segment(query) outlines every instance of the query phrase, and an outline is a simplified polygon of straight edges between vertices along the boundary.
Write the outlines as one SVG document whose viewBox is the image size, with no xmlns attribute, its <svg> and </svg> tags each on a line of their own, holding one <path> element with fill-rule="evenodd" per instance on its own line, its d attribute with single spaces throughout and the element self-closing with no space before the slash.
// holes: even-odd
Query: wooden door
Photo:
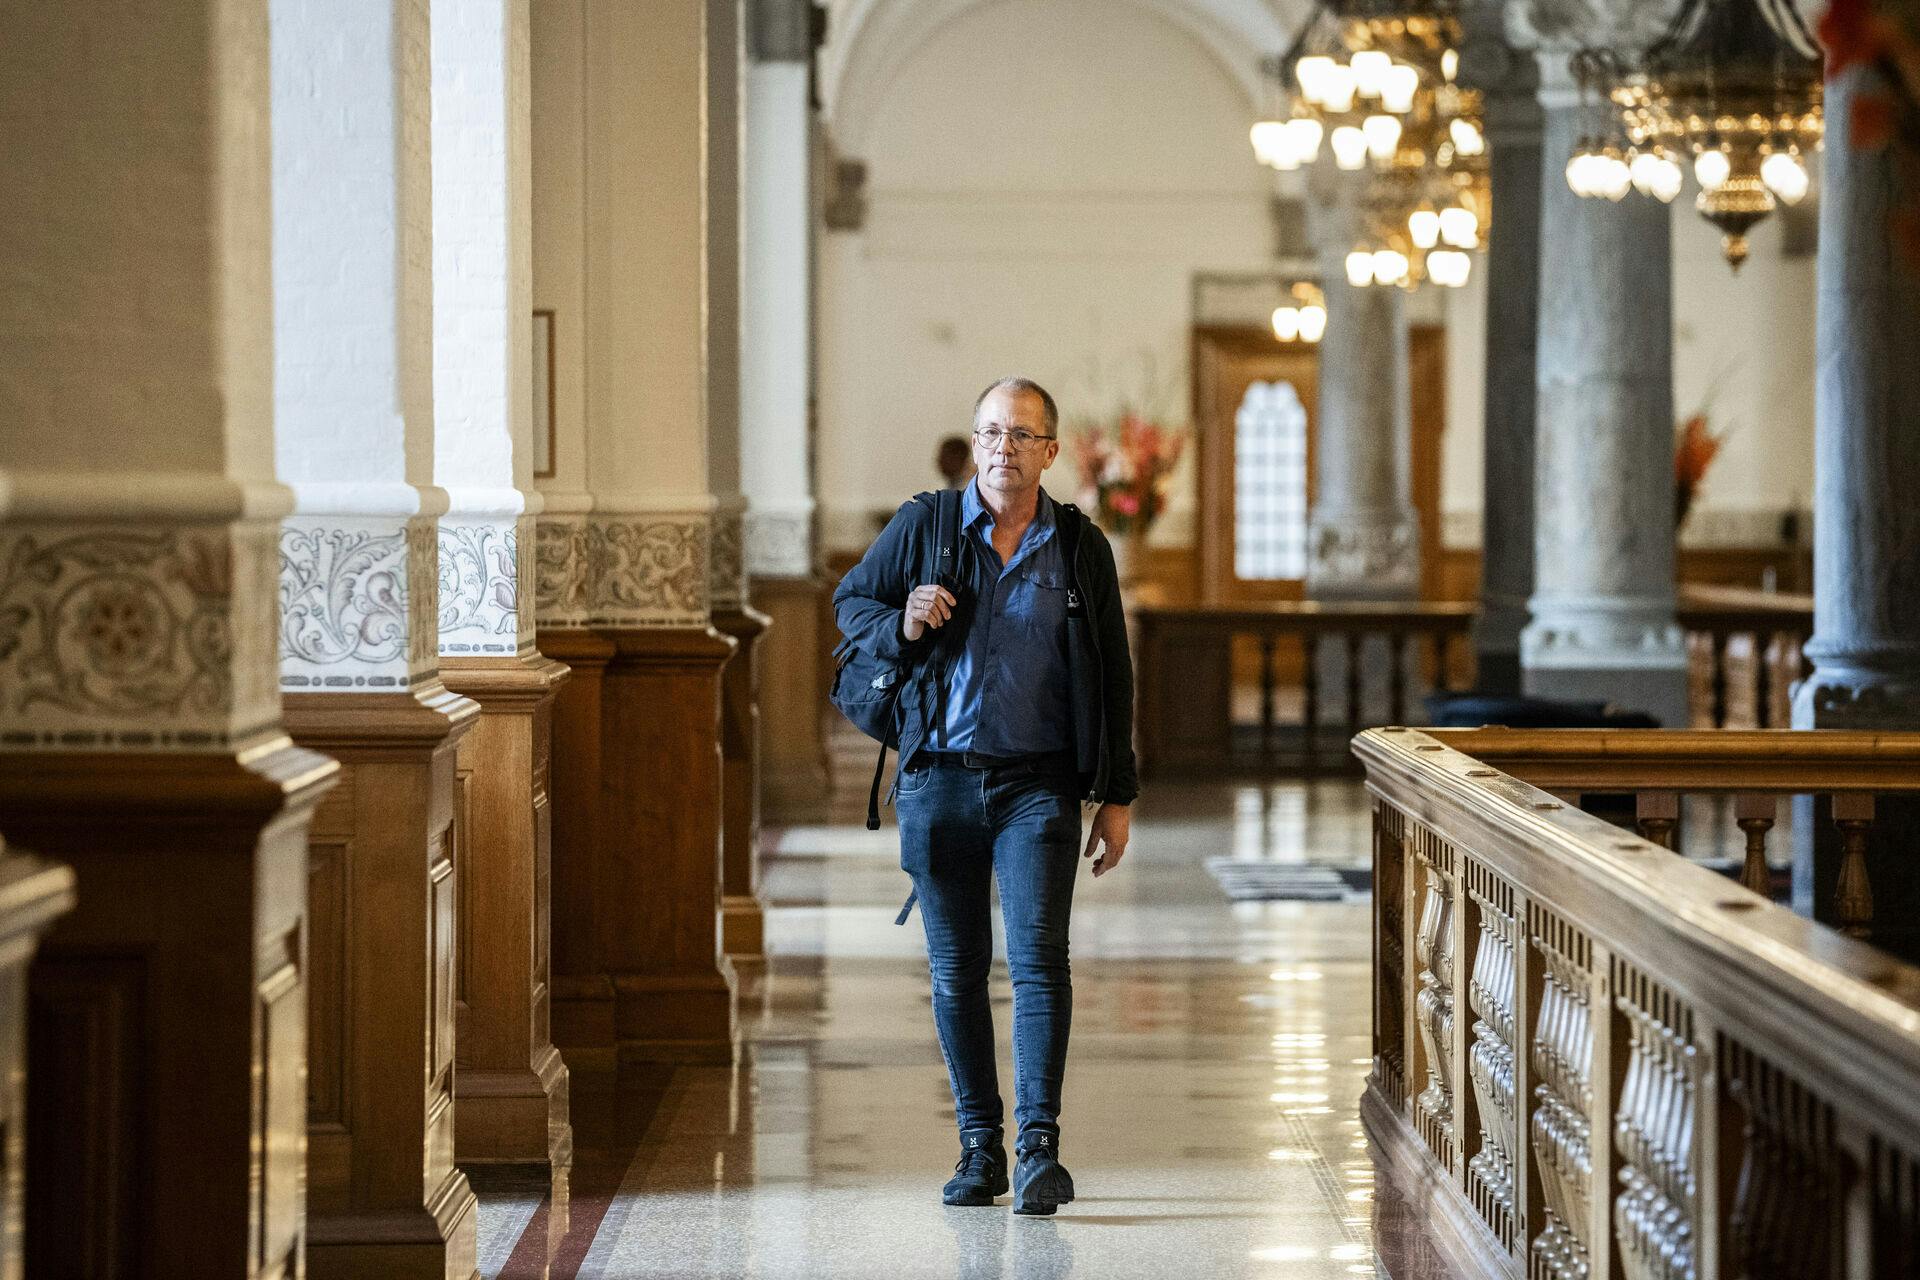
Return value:
<svg viewBox="0 0 1920 1280">
<path fill-rule="evenodd" d="M 1314 420 L 1317 412 L 1317 349 L 1309 344 L 1279 342 L 1269 330 L 1255 327 L 1195 326 L 1193 338 L 1194 403 L 1200 486 L 1201 599 L 1212 604 L 1302 599 L 1304 587 L 1304 524 L 1312 498 Z M 1240 425 L 1244 411 L 1262 438 L 1261 455 L 1253 464 L 1259 483 L 1298 493 L 1267 493 L 1272 519 L 1242 530 L 1239 490 L 1250 478 Z M 1281 526 L 1297 514 L 1301 556 L 1282 548 L 1277 556 L 1271 542 L 1291 538 Z"/>
<path fill-rule="evenodd" d="M 1261 421 L 1260 405 L 1249 404 L 1249 390 L 1263 383 L 1269 419 L 1276 389 L 1285 403 L 1297 397 L 1305 436 L 1297 456 L 1286 449 L 1265 469 L 1268 481 L 1289 480 L 1296 465 L 1304 469 L 1302 494 L 1311 505 L 1316 444 L 1318 348 L 1309 344 L 1279 342 L 1267 328 L 1195 325 L 1192 340 L 1194 420 L 1198 437 L 1200 592 L 1203 602 L 1240 603 L 1303 598 L 1305 567 L 1275 576 L 1273 558 L 1242 555 L 1250 531 L 1240 526 L 1239 491 L 1247 476 L 1240 419 L 1246 409 L 1264 450 L 1271 450 L 1274 423 Z M 1415 325 L 1409 333 L 1409 381 L 1411 405 L 1410 491 L 1420 524 L 1422 597 L 1433 598 L 1438 585 L 1441 436 L 1445 426 L 1445 334 L 1439 325 Z M 1292 505 L 1283 501 L 1274 515 L 1290 519 Z"/>
</svg>

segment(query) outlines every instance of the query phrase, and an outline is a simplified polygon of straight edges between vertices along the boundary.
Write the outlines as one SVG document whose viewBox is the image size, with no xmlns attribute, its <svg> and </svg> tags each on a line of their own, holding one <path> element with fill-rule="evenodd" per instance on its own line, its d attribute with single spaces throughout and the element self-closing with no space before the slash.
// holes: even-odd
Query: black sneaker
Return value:
<svg viewBox="0 0 1920 1280">
<path fill-rule="evenodd" d="M 952 1206 L 990 1206 L 996 1196 L 1006 1194 L 1009 1188 L 1006 1154 L 1001 1133 L 997 1130 L 976 1130 L 962 1133 L 962 1153 L 955 1167 L 955 1174 L 943 1187 L 943 1203 Z"/>
<path fill-rule="evenodd" d="M 1071 1176 L 1058 1160 L 1058 1136 L 1048 1130 L 1021 1133 L 1017 1147 L 1017 1161 L 1013 1177 L 1014 1213 L 1025 1215 L 1048 1216 L 1054 1213 L 1058 1205 L 1071 1202 L 1076 1196 Z"/>
</svg>

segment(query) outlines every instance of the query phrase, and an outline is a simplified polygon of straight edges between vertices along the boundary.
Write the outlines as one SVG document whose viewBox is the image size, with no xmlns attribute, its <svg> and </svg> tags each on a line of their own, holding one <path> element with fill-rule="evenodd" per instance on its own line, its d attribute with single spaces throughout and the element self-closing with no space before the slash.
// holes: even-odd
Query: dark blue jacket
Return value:
<svg viewBox="0 0 1920 1280">
<path fill-rule="evenodd" d="M 928 740 L 942 709 L 943 685 L 952 651 L 964 643 L 965 625 L 975 603 L 962 588 L 954 614 L 942 628 L 929 628 L 919 641 L 907 642 L 900 630 L 906 599 L 934 560 L 938 541 L 933 494 L 921 494 L 903 505 L 837 587 L 832 600 L 842 634 L 874 658 L 907 664 L 899 695 L 899 757 L 903 770 Z M 1071 576 L 1067 626 L 1076 760 L 1085 797 L 1096 802 L 1131 804 L 1139 792 L 1133 748 L 1133 674 L 1119 588 L 1111 548 L 1103 532 L 1075 508 L 1057 506 L 1060 521 L 1079 520 L 1080 528 Z M 956 554 L 970 558 L 979 553 L 963 536 Z M 952 576 L 963 584 L 972 577 L 965 567 Z"/>
</svg>

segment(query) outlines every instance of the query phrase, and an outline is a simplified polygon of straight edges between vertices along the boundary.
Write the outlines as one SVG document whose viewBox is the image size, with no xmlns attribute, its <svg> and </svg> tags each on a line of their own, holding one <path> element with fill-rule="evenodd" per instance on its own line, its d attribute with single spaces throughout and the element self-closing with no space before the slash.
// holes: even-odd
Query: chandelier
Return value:
<svg viewBox="0 0 1920 1280">
<path fill-rule="evenodd" d="M 1256 159 L 1284 172 L 1317 162 L 1324 143 L 1338 170 L 1369 173 L 1363 232 L 1346 259 L 1347 279 L 1357 287 L 1378 284 L 1412 288 L 1425 281 L 1454 288 L 1465 283 L 1486 227 L 1489 204 L 1480 94 L 1455 82 L 1461 31 L 1456 5 L 1447 0 L 1320 0 L 1289 51 L 1262 64 L 1274 89 L 1270 111 L 1250 132 Z"/>
<path fill-rule="evenodd" d="M 1575 56 L 1573 70 L 1584 91 L 1602 91 L 1613 106 L 1606 135 L 1582 138 L 1567 166 L 1567 181 L 1577 195 L 1618 201 L 1634 190 L 1669 203 L 1684 186 L 1683 160 L 1689 163 L 1699 190 L 1694 207 L 1722 233 L 1723 256 L 1736 271 L 1749 254 L 1747 233 L 1781 204 L 1797 205 L 1811 187 L 1804 155 L 1820 147 L 1823 132 L 1821 54 L 1790 0 L 1687 0 L 1665 32 L 1636 61 L 1600 49 Z"/>
</svg>

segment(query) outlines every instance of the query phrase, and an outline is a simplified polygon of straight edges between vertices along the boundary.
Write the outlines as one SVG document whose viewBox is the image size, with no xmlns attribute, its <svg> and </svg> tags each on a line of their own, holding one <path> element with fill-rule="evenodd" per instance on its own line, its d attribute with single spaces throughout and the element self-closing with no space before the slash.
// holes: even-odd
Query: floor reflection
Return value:
<svg viewBox="0 0 1920 1280">
<path fill-rule="evenodd" d="M 1368 918 L 1365 904 L 1230 903 L 1203 868 L 1208 856 L 1364 863 L 1368 853 L 1367 800 L 1358 783 L 1334 779 L 1276 787 L 1157 787 L 1137 814 L 1134 847 L 1119 874 L 1079 885 L 1074 924 L 1076 1015 L 1063 1122 L 1063 1152 L 1082 1194 L 1052 1220 L 940 1206 L 937 1195 L 955 1153 L 951 1104 L 931 1026 L 920 927 L 891 925 L 904 890 L 892 831 L 865 832 L 854 802 L 770 835 L 764 885 L 771 961 L 742 974 L 743 1054 L 735 1069 L 682 1068 L 621 1085 L 577 1081 L 573 1226 L 556 1277 L 958 1277 L 964 1280 L 1068 1277 L 1347 1277 L 1377 1273 L 1373 1176 L 1355 1110 L 1369 1054 Z M 526 1276 L 539 1215 L 494 1195 L 483 1198 L 487 1276 Z M 1011 1081 L 1006 975 L 995 969 L 1004 1082 Z"/>
</svg>

